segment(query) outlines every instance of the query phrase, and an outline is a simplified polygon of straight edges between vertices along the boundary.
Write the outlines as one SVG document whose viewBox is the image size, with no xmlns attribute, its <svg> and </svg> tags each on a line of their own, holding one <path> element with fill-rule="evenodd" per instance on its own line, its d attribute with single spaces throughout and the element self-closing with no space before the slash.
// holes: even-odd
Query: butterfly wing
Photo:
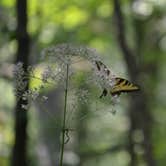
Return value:
<svg viewBox="0 0 166 166">
<path fill-rule="evenodd" d="M 100 96 L 101 99 L 104 95 L 104 97 L 107 96 L 108 91 L 106 90 L 108 89 L 104 89 L 101 95 Z"/>
<path fill-rule="evenodd" d="M 98 71 L 103 72 L 103 73 L 105 76 L 109 76 L 110 74 L 110 70 L 105 66 L 107 65 L 105 65 L 100 61 L 95 61 L 96 65 Z"/>
<path fill-rule="evenodd" d="M 140 88 L 136 85 L 125 79 L 117 77 L 118 78 L 115 78 L 116 83 L 115 84 L 113 88 L 112 88 L 110 92 L 112 95 L 117 95 L 115 94 L 119 95 L 123 92 L 131 92 L 140 90 Z"/>
<path fill-rule="evenodd" d="M 123 92 L 132 92 L 140 90 L 139 86 L 136 85 L 125 79 L 118 77 L 113 78 L 111 79 L 115 79 L 115 85 L 113 85 L 113 89 L 112 87 L 110 91 L 111 95 L 119 95 Z M 101 72 L 103 77 L 114 77 L 111 73 L 109 69 L 108 69 L 106 65 L 105 65 L 100 61 L 96 61 L 96 63 L 95 61 L 98 72 Z M 104 89 L 100 97 L 101 99 L 104 95 L 105 96 L 108 94 L 107 91 L 109 89 L 104 88 Z"/>
</svg>

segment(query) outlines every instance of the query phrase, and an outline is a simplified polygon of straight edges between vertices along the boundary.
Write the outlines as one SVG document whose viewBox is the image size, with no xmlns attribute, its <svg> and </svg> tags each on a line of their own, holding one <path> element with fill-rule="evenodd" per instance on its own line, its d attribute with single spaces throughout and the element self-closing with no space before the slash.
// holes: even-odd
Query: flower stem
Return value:
<svg viewBox="0 0 166 166">
<path fill-rule="evenodd" d="M 65 139 L 65 135 L 66 129 L 65 131 L 66 127 L 66 116 L 67 106 L 67 102 L 68 88 L 69 73 L 69 66 L 67 63 L 66 75 L 66 79 L 65 92 L 64 107 L 63 117 L 62 132 L 62 136 L 61 149 L 60 160 L 60 164 L 58 165 L 63 166 L 63 159 L 64 151 Z"/>
</svg>

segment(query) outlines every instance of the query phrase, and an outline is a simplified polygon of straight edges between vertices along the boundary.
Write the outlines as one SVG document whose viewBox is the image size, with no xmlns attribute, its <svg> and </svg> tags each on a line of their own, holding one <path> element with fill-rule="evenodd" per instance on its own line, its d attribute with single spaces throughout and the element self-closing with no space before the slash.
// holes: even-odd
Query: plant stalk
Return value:
<svg viewBox="0 0 166 166">
<path fill-rule="evenodd" d="M 60 160 L 60 164 L 58 165 L 63 166 L 63 161 L 64 151 L 65 139 L 66 125 L 66 118 L 67 104 L 68 91 L 68 87 L 69 73 L 69 66 L 67 63 L 66 74 L 66 79 L 65 83 L 66 82 L 65 88 L 65 92 L 64 107 L 63 117 L 63 121 L 62 124 L 63 122 L 62 127 L 62 136 L 61 149 Z"/>
</svg>

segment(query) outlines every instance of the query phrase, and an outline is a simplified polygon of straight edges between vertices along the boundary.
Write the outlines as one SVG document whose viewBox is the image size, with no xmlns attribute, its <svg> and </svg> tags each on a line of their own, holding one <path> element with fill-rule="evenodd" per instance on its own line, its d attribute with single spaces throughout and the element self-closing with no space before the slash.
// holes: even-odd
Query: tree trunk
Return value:
<svg viewBox="0 0 166 166">
<path fill-rule="evenodd" d="M 135 166 L 137 162 L 136 159 L 136 155 L 137 155 L 134 149 L 135 145 L 135 141 L 133 139 L 133 135 L 136 130 L 140 130 L 143 134 L 143 141 L 141 142 L 143 146 L 144 154 L 144 159 L 148 166 L 156 166 L 155 162 L 152 149 L 151 136 L 151 128 L 152 120 L 151 115 L 149 111 L 148 104 L 148 97 L 144 90 L 142 88 L 139 94 L 131 96 L 130 102 L 129 115 L 131 126 L 130 125 L 129 136 L 129 148 L 128 150 L 131 156 L 131 161 L 130 166 Z M 141 66 L 140 65 L 138 66 L 136 62 L 137 62 L 137 53 L 134 53 L 129 47 L 126 40 L 125 35 L 125 29 L 123 16 L 121 11 L 120 4 L 119 0 L 114 0 L 114 8 L 117 26 L 118 42 L 124 56 L 124 58 L 126 62 L 130 78 L 136 82 L 137 82 L 142 79 L 141 78 L 141 74 L 140 70 Z M 139 85 L 142 87 L 142 82 L 139 82 Z"/>
<path fill-rule="evenodd" d="M 22 104 L 27 104 L 27 101 L 21 100 L 23 99 L 18 99 L 16 104 L 15 113 L 15 140 L 14 144 L 12 157 L 12 161 L 11 165 L 14 166 L 26 166 L 27 164 L 27 125 L 28 121 L 27 114 L 27 110 L 25 110 L 22 108 Z M 27 30 L 27 1 L 25 0 L 17 0 L 16 3 L 17 20 L 16 39 L 18 43 L 18 47 L 17 52 L 16 62 L 22 62 L 24 71 L 27 71 L 28 64 L 29 50 L 29 36 Z M 28 84 L 24 90 L 24 91 L 28 89 Z"/>
</svg>

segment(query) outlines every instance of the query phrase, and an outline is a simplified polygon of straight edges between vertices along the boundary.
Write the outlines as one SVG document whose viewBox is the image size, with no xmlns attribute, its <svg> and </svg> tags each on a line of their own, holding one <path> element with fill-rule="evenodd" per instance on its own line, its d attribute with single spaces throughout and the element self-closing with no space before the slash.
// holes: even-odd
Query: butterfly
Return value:
<svg viewBox="0 0 166 166">
<path fill-rule="evenodd" d="M 109 88 L 104 88 L 104 89 L 100 97 L 101 99 L 104 95 L 105 97 L 108 93 L 108 90 L 112 96 L 113 96 L 117 95 L 118 97 L 121 93 L 128 92 L 126 93 L 131 92 L 132 92 L 140 90 L 139 86 L 133 83 L 132 83 L 126 79 L 118 77 L 113 76 L 115 77 L 111 79 L 115 80 L 114 81 L 114 83 L 110 90 L 107 89 Z M 103 77 L 107 77 L 107 78 L 111 77 L 111 71 L 100 61 L 95 61 L 96 67 L 99 73 L 101 72 Z"/>
</svg>

